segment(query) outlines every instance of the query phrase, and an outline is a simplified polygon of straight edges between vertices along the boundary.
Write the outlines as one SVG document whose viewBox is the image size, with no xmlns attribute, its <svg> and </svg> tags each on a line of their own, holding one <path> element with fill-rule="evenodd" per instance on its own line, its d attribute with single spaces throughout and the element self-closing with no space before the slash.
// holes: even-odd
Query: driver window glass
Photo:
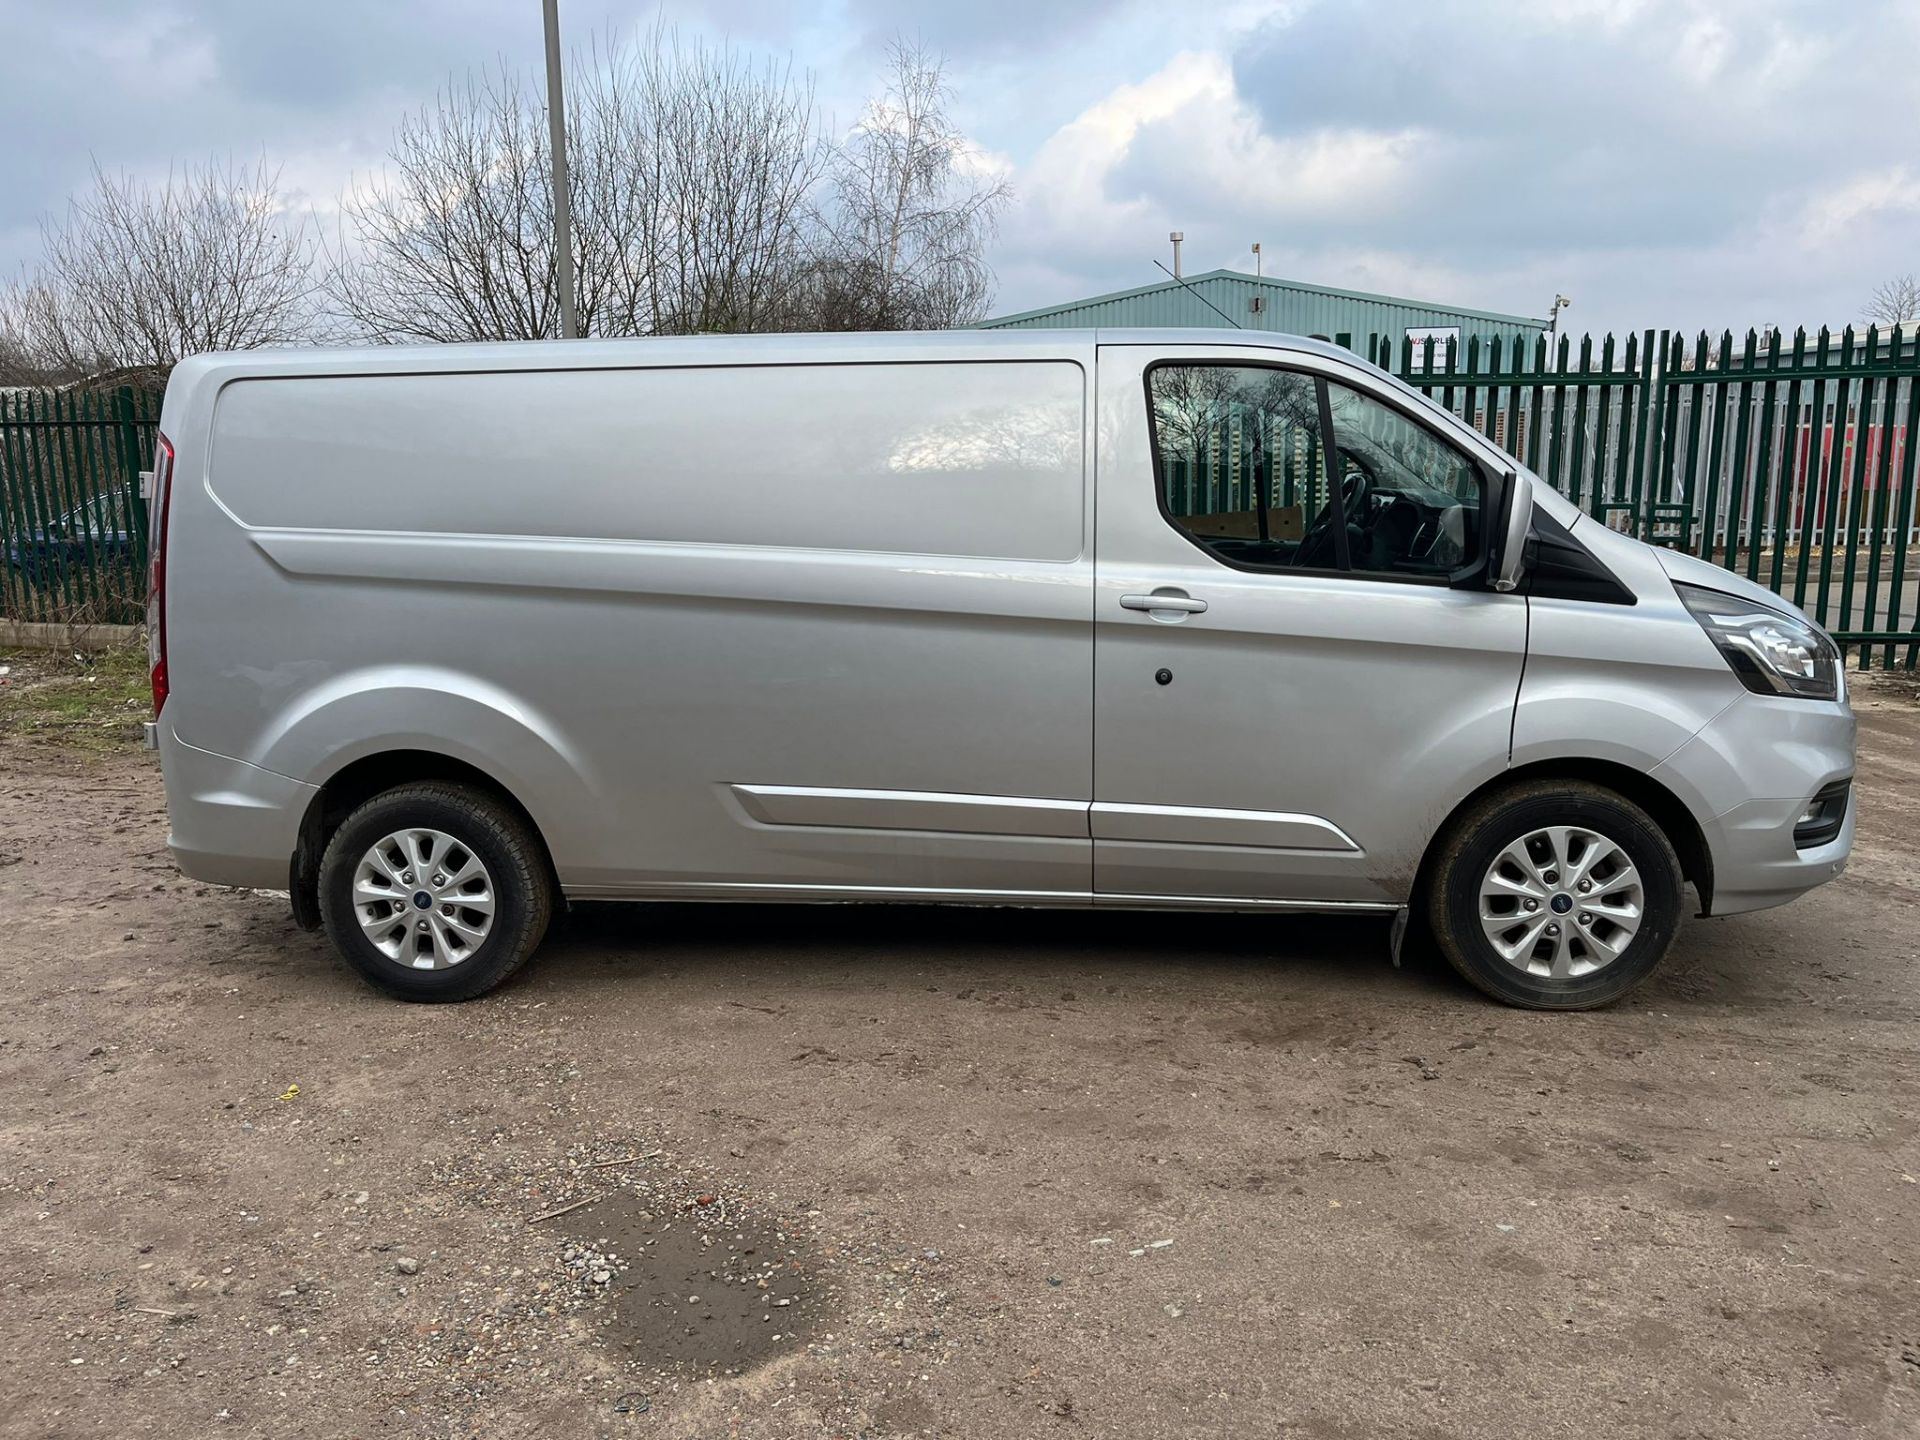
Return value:
<svg viewBox="0 0 1920 1440">
<path fill-rule="evenodd" d="M 1171 523 L 1205 548 L 1233 564 L 1258 567 L 1333 566 L 1335 561 L 1326 525 L 1308 542 L 1314 519 L 1326 509 L 1327 493 L 1315 381 L 1309 376 L 1267 368 L 1218 365 L 1162 365 L 1149 372 L 1149 391 L 1164 510 Z"/>
<path fill-rule="evenodd" d="M 1396 410 L 1337 383 L 1325 382 L 1341 485 L 1338 498 L 1328 486 L 1320 426 L 1319 381 L 1309 375 L 1267 367 L 1168 363 L 1148 372 L 1148 389 L 1162 506 L 1170 523 L 1225 562 L 1245 568 L 1335 570 L 1415 576 L 1443 576 L 1471 562 L 1480 543 L 1481 478 L 1469 459 Z"/>
<path fill-rule="evenodd" d="M 1483 481 L 1466 457 L 1396 410 L 1331 381 L 1327 384 L 1335 445 L 1344 482 L 1351 565 L 1357 571 L 1441 576 L 1469 562 L 1478 545 Z"/>
</svg>

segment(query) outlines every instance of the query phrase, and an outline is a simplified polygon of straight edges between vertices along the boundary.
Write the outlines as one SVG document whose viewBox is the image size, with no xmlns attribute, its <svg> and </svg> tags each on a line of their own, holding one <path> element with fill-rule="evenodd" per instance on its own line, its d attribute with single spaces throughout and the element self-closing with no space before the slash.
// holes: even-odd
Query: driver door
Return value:
<svg viewBox="0 0 1920 1440">
<path fill-rule="evenodd" d="M 1527 633 L 1524 597 L 1451 582 L 1486 552 L 1479 511 L 1489 478 L 1470 447 L 1437 416 L 1355 362 L 1275 347 L 1118 345 L 1099 349 L 1095 602 L 1094 880 L 1097 898 L 1117 903 L 1171 899 L 1393 906 L 1405 902 L 1427 838 L 1460 798 L 1505 767 Z M 1329 454 L 1343 482 L 1338 498 L 1329 480 Z"/>
</svg>

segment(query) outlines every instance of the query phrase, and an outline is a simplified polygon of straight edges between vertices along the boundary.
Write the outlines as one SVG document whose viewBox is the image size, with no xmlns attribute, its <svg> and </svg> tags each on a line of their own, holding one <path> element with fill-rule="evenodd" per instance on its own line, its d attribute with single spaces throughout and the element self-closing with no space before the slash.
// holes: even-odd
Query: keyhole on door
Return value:
<svg viewBox="0 0 1920 1440">
<path fill-rule="evenodd" d="M 1173 678 L 1172 670 L 1165 668 L 1156 670 L 1154 678 L 1157 684 L 1164 686 L 1169 685 Z"/>
</svg>

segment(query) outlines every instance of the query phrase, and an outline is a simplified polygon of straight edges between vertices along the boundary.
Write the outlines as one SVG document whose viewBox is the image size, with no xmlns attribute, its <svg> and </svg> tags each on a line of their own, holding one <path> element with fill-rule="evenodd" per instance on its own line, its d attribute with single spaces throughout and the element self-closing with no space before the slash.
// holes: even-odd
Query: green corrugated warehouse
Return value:
<svg viewBox="0 0 1920 1440">
<path fill-rule="evenodd" d="M 1476 335 L 1484 345 L 1497 335 L 1509 345 L 1547 332 L 1548 322 L 1538 318 L 1450 307 L 1221 269 L 1198 275 L 980 321 L 977 328 L 1198 327 L 1239 328 L 1343 339 L 1364 355 L 1370 335 L 1389 336 L 1396 352 L 1409 333 L 1416 341 L 1432 334 L 1442 344 L 1454 330 L 1462 347 Z"/>
</svg>

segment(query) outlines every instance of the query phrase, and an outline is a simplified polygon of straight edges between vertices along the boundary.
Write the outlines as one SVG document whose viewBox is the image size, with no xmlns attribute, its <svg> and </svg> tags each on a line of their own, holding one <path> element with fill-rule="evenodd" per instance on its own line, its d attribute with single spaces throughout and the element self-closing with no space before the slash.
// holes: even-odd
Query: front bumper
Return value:
<svg viewBox="0 0 1920 1440">
<path fill-rule="evenodd" d="M 1857 790 L 1850 796 L 1838 836 L 1826 843 L 1801 850 L 1795 843 L 1794 828 L 1820 789 L 1854 775 L 1856 720 L 1846 702 L 1825 703 L 1749 695 L 1733 702 L 1651 774 L 1685 800 L 1698 820 L 1712 860 L 1711 897 L 1705 913 L 1727 915 L 1782 904 L 1841 874 L 1854 838 Z"/>
<path fill-rule="evenodd" d="M 1725 915 L 1780 905 L 1843 873 L 1853 841 L 1856 799 L 1850 796 L 1839 836 L 1827 844 L 1808 849 L 1796 849 L 1792 832 L 1808 801 L 1755 800 L 1738 807 L 1718 820 L 1718 843 L 1715 849 L 1715 879 L 1710 914 Z"/>
</svg>

